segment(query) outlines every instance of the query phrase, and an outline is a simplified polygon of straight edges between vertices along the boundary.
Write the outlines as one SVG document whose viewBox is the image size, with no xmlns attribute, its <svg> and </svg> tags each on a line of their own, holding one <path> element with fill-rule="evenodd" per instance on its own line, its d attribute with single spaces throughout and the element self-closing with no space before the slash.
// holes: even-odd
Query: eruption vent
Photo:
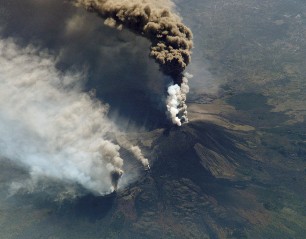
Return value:
<svg viewBox="0 0 306 239">
<path fill-rule="evenodd" d="M 191 30 L 182 23 L 179 16 L 170 11 L 171 3 L 165 0 L 76 0 L 77 6 L 83 6 L 88 10 L 97 13 L 106 19 L 105 24 L 112 27 L 116 27 L 120 29 L 125 26 L 137 33 L 146 36 L 152 43 L 150 55 L 158 62 L 163 72 L 173 78 L 174 85 L 169 87 L 168 92 L 171 99 L 178 101 L 178 104 L 174 103 L 170 105 L 167 102 L 167 107 L 174 124 L 181 125 L 181 121 L 188 122 L 185 100 L 187 92 L 187 87 L 188 80 L 182 76 L 182 74 L 191 60 L 191 51 L 193 44 Z M 184 107 L 183 114 L 179 114 Z M 183 90 L 178 88 L 184 87 Z"/>
</svg>

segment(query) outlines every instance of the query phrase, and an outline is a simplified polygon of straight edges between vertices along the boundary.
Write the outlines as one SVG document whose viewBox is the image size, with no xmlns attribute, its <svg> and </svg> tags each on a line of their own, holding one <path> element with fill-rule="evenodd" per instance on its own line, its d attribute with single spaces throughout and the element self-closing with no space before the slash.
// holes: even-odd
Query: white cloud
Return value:
<svg viewBox="0 0 306 239">
<path fill-rule="evenodd" d="M 82 78 L 82 74 L 63 73 L 56 70 L 54 58 L 44 51 L 39 51 L 32 46 L 22 48 L 16 45 L 12 39 L 0 39 L 0 152 L 0 156 L 8 158 L 23 165 L 29 169 L 32 179 L 36 180 L 49 178 L 68 183 L 77 183 L 93 192 L 101 194 L 107 193 L 113 190 L 110 174 L 113 170 L 121 170 L 123 162 L 119 154 L 119 146 L 106 139 L 107 133 L 116 131 L 115 127 L 108 119 L 106 115 L 108 107 L 86 93 L 81 92 L 78 86 Z"/>
</svg>

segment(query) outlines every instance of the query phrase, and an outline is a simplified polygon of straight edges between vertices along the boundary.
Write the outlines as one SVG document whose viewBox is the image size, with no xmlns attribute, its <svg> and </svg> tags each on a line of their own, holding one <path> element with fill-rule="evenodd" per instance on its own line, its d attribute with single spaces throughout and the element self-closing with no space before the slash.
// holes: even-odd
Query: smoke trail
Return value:
<svg viewBox="0 0 306 239">
<path fill-rule="evenodd" d="M 150 167 L 148 159 L 143 156 L 141 149 L 137 146 L 131 146 L 129 149 L 138 160 L 142 163 L 145 168 L 146 169 L 150 169 Z"/>
<path fill-rule="evenodd" d="M 31 46 L 21 48 L 12 40 L 7 40 L 0 39 L 0 152 L 0 156 L 13 160 L 28 168 L 33 181 L 48 178 L 72 184 L 76 183 L 97 194 L 106 194 L 116 189 L 118 181 L 122 174 L 123 160 L 119 154 L 120 147 L 112 142 L 108 135 L 117 131 L 112 123 L 107 119 L 108 106 L 102 104 L 89 94 L 82 93 L 78 84 L 82 78 L 82 74 L 62 73 L 55 68 L 56 61 L 46 52 L 40 51 Z M 141 152 L 136 148 L 137 153 Z"/>
<path fill-rule="evenodd" d="M 172 119 L 173 123 L 180 125 L 182 121 L 188 122 L 185 102 L 188 91 L 188 82 L 187 78 L 181 75 L 190 62 L 191 51 L 193 44 L 191 30 L 183 24 L 178 16 L 170 11 L 170 6 L 168 1 L 154 0 L 156 1 L 148 0 L 76 0 L 77 5 L 83 6 L 90 11 L 96 12 L 106 19 L 104 24 L 121 29 L 125 26 L 140 34 L 150 39 L 152 43 L 151 50 L 151 55 L 159 64 L 163 72 L 173 77 L 175 84 L 168 89 L 170 103 L 168 102 L 167 107 Z M 178 114 L 182 111 L 182 107 L 184 110 L 180 119 Z"/>
<path fill-rule="evenodd" d="M 124 135 L 116 134 L 116 140 L 120 146 L 124 148 L 133 154 L 133 155 L 143 166 L 145 170 L 146 170 L 150 169 L 149 160 L 146 158 L 144 156 L 141 150 L 138 146 L 133 145 L 128 141 Z"/>
</svg>

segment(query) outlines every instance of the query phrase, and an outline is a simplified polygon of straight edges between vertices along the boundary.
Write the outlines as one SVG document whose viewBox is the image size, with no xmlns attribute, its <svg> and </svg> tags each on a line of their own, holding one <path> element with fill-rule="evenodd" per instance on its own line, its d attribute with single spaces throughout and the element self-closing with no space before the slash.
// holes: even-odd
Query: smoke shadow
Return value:
<svg viewBox="0 0 306 239">
<path fill-rule="evenodd" d="M 18 194 L 11 196 L 7 199 L 9 204 L 11 208 L 18 208 L 31 207 L 35 211 L 48 211 L 48 215 L 46 218 L 47 220 L 74 221 L 84 221 L 95 222 L 104 218 L 108 216 L 112 211 L 116 201 L 117 194 L 118 193 L 114 192 L 105 196 L 97 196 L 90 193 L 70 199 L 68 198 L 60 202 L 54 201 L 54 197 L 51 195 L 49 195 L 45 192 L 36 193 Z"/>
<path fill-rule="evenodd" d="M 91 222 L 96 222 L 94 221 L 100 220 L 104 218 L 112 211 L 116 198 L 117 194 L 115 192 L 106 196 L 96 196 L 92 194 L 88 194 L 74 200 L 65 202 L 56 210 L 55 215 L 61 217 L 72 217 L 80 219 L 85 219 Z"/>
<path fill-rule="evenodd" d="M 128 30 L 119 31 L 103 25 L 103 19 L 80 8 L 73 7 L 70 3 L 64 3 L 60 0 L 47 0 L 42 2 L 33 0 L 18 0 L 11 2 L 0 0 L 1 10 L 0 22 L 1 26 L 0 34 L 4 38 L 13 37 L 22 47 L 32 44 L 41 49 L 47 49 L 57 59 L 57 68 L 63 72 L 67 71 L 80 72 L 85 75 L 86 81 L 82 82 L 84 91 L 94 90 L 98 99 L 110 105 L 109 117 L 123 130 L 133 130 L 140 128 L 152 130 L 164 126 L 166 121 L 165 110 L 166 86 L 172 81 L 161 72 L 158 65 L 149 57 L 151 44 L 149 40 Z"/>
</svg>

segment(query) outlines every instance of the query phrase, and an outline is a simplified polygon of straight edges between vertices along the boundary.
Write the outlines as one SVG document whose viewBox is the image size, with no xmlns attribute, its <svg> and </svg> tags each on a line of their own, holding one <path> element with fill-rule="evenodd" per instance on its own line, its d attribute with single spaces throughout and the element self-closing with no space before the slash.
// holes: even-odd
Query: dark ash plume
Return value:
<svg viewBox="0 0 306 239">
<path fill-rule="evenodd" d="M 182 122 L 188 122 L 187 113 L 187 107 L 185 103 L 187 91 L 185 89 L 187 86 L 188 80 L 182 74 L 191 60 L 191 50 L 193 46 L 192 33 L 190 29 L 182 23 L 180 18 L 169 10 L 169 1 L 153 0 L 76 0 L 76 5 L 85 7 L 89 11 L 95 12 L 106 19 L 104 23 L 111 27 L 116 27 L 120 30 L 124 26 L 148 38 L 152 42 L 150 55 L 158 62 L 163 72 L 173 78 L 174 85 L 169 87 L 168 92 L 173 92 L 173 87 L 177 88 L 173 94 L 168 96 L 167 108 L 173 123 L 180 126 Z M 172 102 L 171 106 L 169 106 L 169 100 L 176 98 L 176 103 Z M 184 89 L 181 89 L 182 85 Z"/>
<path fill-rule="evenodd" d="M 186 67 L 190 62 L 191 49 L 193 45 L 192 38 L 192 33 L 190 29 L 183 24 L 178 16 L 170 11 L 167 7 L 162 7 L 160 1 L 144 0 L 131 0 L 127 1 L 117 0 L 77 0 L 77 5 L 84 6 L 88 11 L 96 12 L 103 17 L 107 19 L 106 23 L 112 26 L 117 25 L 120 29 L 122 25 L 127 27 L 141 34 L 150 39 L 152 43 L 151 50 L 151 56 L 158 62 L 165 73 L 174 77 L 175 79 L 179 77 Z"/>
</svg>

